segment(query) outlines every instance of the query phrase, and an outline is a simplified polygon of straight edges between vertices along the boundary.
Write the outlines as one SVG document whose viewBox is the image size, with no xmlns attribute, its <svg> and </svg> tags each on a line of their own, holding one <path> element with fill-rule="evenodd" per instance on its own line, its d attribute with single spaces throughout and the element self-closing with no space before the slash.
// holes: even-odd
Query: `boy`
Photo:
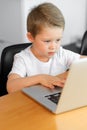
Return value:
<svg viewBox="0 0 87 130">
<path fill-rule="evenodd" d="M 33 85 L 40 84 L 46 87 L 52 88 L 53 90 L 54 86 L 58 86 L 63 87 L 67 76 L 67 71 L 72 63 L 74 61 L 83 56 L 79 56 L 81 55 L 75 53 L 68 50 L 66 50 L 59 46 L 63 35 L 63 32 L 65 24 L 64 18 L 60 10 L 54 5 L 50 3 L 44 3 L 40 5 L 32 9 L 28 16 L 27 21 L 27 35 L 28 39 L 32 42 L 32 45 L 27 48 L 19 53 L 15 55 L 13 66 L 11 71 L 8 77 L 7 86 L 7 91 L 10 93 L 15 91 L 20 90 L 25 87 L 28 87 Z M 63 75 L 61 74 L 62 72 L 63 74 Z"/>
</svg>

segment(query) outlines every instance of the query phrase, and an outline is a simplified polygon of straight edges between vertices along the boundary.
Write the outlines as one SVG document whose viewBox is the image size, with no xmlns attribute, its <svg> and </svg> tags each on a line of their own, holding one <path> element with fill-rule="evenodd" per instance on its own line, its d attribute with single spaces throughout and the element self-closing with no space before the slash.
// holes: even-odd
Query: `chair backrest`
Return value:
<svg viewBox="0 0 87 130">
<path fill-rule="evenodd" d="M 24 43 L 20 44 L 17 44 L 9 46 L 4 48 L 1 55 L 1 72 L 0 76 L 1 74 L 0 79 L 1 80 L 0 83 L 1 81 L 0 86 L 1 84 L 0 91 L 0 96 L 7 94 L 6 87 L 7 77 L 11 69 L 13 62 L 14 55 L 24 49 L 30 45 L 32 44 L 30 43 Z"/>
<path fill-rule="evenodd" d="M 80 54 L 83 55 L 87 55 L 87 31 L 86 31 L 83 36 L 81 46 Z"/>
</svg>

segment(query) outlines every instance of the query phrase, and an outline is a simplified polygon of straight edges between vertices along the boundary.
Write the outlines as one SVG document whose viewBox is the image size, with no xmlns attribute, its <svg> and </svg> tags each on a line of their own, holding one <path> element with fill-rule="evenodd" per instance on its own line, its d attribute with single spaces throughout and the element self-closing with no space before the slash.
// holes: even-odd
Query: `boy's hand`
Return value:
<svg viewBox="0 0 87 130">
<path fill-rule="evenodd" d="M 65 83 L 65 79 L 64 79 L 59 76 L 52 76 L 44 74 L 43 75 L 39 75 L 40 77 L 40 84 L 44 86 L 52 89 L 56 87 L 54 86 L 58 86 L 63 87 Z"/>
</svg>

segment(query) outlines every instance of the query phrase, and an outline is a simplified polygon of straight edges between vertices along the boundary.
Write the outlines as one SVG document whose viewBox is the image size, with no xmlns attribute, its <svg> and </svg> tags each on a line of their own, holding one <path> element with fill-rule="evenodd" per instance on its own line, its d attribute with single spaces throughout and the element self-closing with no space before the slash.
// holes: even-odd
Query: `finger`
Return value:
<svg viewBox="0 0 87 130">
<path fill-rule="evenodd" d="M 64 83 L 59 81 L 55 82 L 52 84 L 55 86 L 61 87 L 64 87 L 65 81 Z"/>
<path fill-rule="evenodd" d="M 50 84 L 46 85 L 43 85 L 48 88 L 53 89 L 55 88 L 54 85 Z"/>
</svg>

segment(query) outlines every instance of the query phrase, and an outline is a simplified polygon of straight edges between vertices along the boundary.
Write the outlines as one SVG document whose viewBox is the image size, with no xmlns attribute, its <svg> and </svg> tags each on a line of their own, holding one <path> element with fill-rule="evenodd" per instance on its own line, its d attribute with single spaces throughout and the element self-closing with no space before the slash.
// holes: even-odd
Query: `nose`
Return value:
<svg viewBox="0 0 87 130">
<path fill-rule="evenodd" d="M 56 43 L 55 42 L 51 42 L 49 48 L 49 49 L 54 50 L 56 47 Z"/>
</svg>

